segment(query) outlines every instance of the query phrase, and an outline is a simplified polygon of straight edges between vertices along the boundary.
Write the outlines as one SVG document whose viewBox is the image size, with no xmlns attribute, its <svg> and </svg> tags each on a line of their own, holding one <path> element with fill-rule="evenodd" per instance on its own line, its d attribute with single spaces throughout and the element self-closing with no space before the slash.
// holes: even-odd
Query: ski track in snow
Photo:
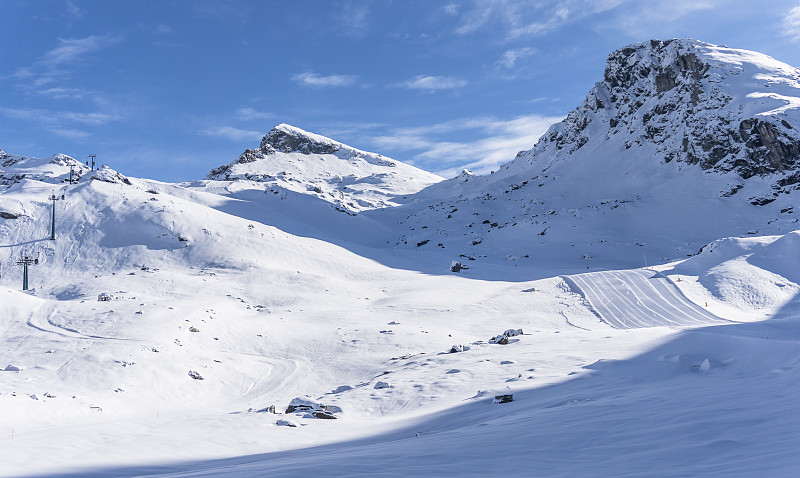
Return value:
<svg viewBox="0 0 800 478">
<path fill-rule="evenodd" d="M 30 327 L 39 331 L 47 333 L 54 334 L 69 338 L 86 339 L 119 340 L 129 340 L 131 339 L 93 335 L 89 335 L 72 328 L 57 324 L 53 319 L 55 312 L 45 312 L 38 310 L 30 315 L 26 323 Z"/>
<path fill-rule="evenodd" d="M 561 277 L 578 293 L 583 295 L 603 320 L 614 328 L 624 329 L 663 326 L 678 327 L 691 326 L 700 326 L 732 322 L 716 316 L 688 300 L 671 281 L 656 271 L 637 269 L 631 270 L 594 272 Z"/>
</svg>

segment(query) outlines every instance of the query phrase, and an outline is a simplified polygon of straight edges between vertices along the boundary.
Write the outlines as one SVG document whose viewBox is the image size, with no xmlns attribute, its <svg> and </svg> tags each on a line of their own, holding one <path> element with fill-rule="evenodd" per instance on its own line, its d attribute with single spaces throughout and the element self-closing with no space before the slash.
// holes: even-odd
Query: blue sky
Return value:
<svg viewBox="0 0 800 478">
<path fill-rule="evenodd" d="M 512 159 L 518 150 L 529 149 L 548 126 L 579 105 L 592 85 L 601 79 L 607 54 L 632 42 L 682 37 L 758 51 L 800 67 L 800 1 L 681 0 L 449 1 L 251 1 L 237 0 L 89 1 L 1 0 L 0 15 L 0 148 L 10 153 L 44 157 L 59 152 L 84 160 L 89 153 L 125 174 L 169 181 L 201 179 L 209 169 L 234 160 L 244 149 L 257 146 L 262 135 L 278 123 L 287 123 L 451 177 L 465 167 L 484 173 Z"/>
</svg>

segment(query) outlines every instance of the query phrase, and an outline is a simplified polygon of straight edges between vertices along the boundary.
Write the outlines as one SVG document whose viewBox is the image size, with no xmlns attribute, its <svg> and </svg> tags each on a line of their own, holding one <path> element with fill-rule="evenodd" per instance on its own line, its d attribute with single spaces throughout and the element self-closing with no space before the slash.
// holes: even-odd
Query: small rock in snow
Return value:
<svg viewBox="0 0 800 478">
<path fill-rule="evenodd" d="M 378 381 L 374 386 L 374 389 L 381 389 L 388 388 L 391 386 L 386 382 L 382 381 Z"/>
<path fill-rule="evenodd" d="M 297 427 L 300 425 L 299 424 L 293 421 L 280 419 L 276 421 L 276 425 L 279 426 L 293 427 Z"/>
<path fill-rule="evenodd" d="M 508 403 L 514 401 L 513 399 L 513 395 L 511 394 L 508 394 L 504 395 L 499 395 L 494 397 L 493 403 L 497 403 L 499 404 L 504 403 Z"/>
</svg>

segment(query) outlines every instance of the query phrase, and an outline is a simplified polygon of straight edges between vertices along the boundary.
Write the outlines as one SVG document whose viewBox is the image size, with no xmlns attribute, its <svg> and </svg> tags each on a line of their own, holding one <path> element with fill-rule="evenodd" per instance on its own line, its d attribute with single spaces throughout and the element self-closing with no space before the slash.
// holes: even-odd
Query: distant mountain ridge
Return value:
<svg viewBox="0 0 800 478">
<path fill-rule="evenodd" d="M 465 175 L 433 185 L 418 195 L 422 207 L 408 207 L 405 228 L 394 241 L 400 247 L 456 247 L 460 257 L 478 258 L 497 254 L 501 243 L 509 257 L 536 257 L 578 262 L 595 258 L 628 255 L 631 266 L 642 261 L 641 251 L 665 261 L 696 253 L 701 245 L 721 237 L 751 234 L 783 234 L 796 227 L 794 192 L 800 188 L 800 70 L 762 54 L 682 39 L 637 43 L 610 53 L 602 79 L 589 91 L 583 103 L 547 131 L 531 150 L 523 151 L 492 174 L 483 176 Z"/>
<path fill-rule="evenodd" d="M 351 212 L 397 205 L 400 196 L 414 193 L 433 183 L 441 181 L 441 177 L 376 153 L 365 152 L 325 137 L 285 124 L 280 124 L 266 134 L 257 149 L 248 149 L 234 162 L 211 170 L 206 178 L 213 181 L 253 181 L 265 184 L 269 187 L 317 196 L 343 210 Z"/>
</svg>

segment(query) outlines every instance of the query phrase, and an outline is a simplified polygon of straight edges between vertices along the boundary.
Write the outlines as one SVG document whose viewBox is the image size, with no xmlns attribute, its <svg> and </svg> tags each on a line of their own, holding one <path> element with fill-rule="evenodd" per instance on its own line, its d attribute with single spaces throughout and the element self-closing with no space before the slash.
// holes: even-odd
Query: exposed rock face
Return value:
<svg viewBox="0 0 800 478">
<path fill-rule="evenodd" d="M 282 123 L 269 131 L 262 139 L 259 148 L 246 150 L 234 162 L 211 170 L 207 175 L 207 179 L 217 181 L 254 181 L 262 183 L 272 192 L 281 195 L 281 190 L 310 195 L 331 203 L 335 209 L 350 214 L 369 209 L 373 209 L 397 204 L 396 199 L 408 194 L 414 193 L 433 183 L 440 181 L 440 177 L 378 154 L 359 150 L 328 138 Z"/>
<path fill-rule="evenodd" d="M 625 148 L 655 146 L 655 157 L 664 163 L 675 162 L 698 165 L 705 171 L 736 172 L 741 178 L 795 170 L 800 162 L 800 118 L 796 108 L 800 103 L 800 70 L 756 53 L 730 49 L 692 40 L 652 41 L 623 48 L 612 53 L 608 59 L 603 81 L 597 83 L 580 107 L 572 111 L 563 122 L 553 126 L 532 150 L 519 153 L 517 158 L 576 152 L 600 132 L 606 139 L 625 138 Z"/>
<path fill-rule="evenodd" d="M 299 152 L 305 154 L 332 154 L 340 149 L 340 145 L 325 138 L 314 135 L 313 136 L 294 128 L 287 127 L 287 125 L 279 125 L 262 138 L 260 146 L 261 150 L 275 150 L 285 152 Z"/>
</svg>

